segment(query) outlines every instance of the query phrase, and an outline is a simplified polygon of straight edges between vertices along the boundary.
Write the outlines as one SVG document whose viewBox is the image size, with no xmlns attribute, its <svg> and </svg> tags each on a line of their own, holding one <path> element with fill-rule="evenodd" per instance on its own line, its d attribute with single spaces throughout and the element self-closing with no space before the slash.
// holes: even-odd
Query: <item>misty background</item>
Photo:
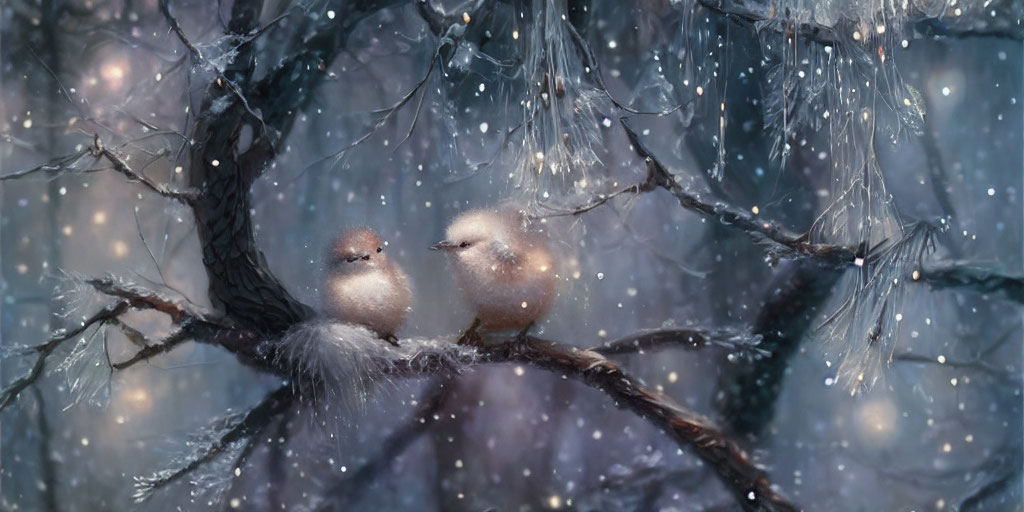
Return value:
<svg viewBox="0 0 1024 512">
<path fill-rule="evenodd" d="M 320 71 L 327 74 L 273 163 L 252 189 L 257 239 L 274 273 L 299 300 L 318 305 L 326 246 L 347 227 L 368 226 L 382 234 L 388 255 L 410 275 L 415 295 L 413 311 L 399 337 L 453 337 L 472 321 L 442 255 L 428 250 L 459 212 L 511 203 L 532 213 L 559 258 L 559 298 L 534 334 L 583 348 L 662 325 L 751 331 L 774 280 L 798 263 L 774 258 L 747 234 L 684 209 L 665 190 L 623 195 L 580 216 L 551 216 L 644 179 L 645 170 L 619 120 L 625 121 L 688 189 L 828 243 L 894 240 L 915 220 L 936 226 L 934 261 L 960 261 L 1018 277 L 1022 270 L 1022 85 L 1024 58 L 1018 5 L 1000 3 L 1000 17 L 1018 14 L 1016 33 L 929 35 L 915 17 L 889 10 L 879 19 L 868 2 L 771 2 L 773 11 L 841 33 L 834 42 L 788 31 L 778 18 L 749 22 L 688 1 L 433 2 L 459 20 L 465 33 L 434 34 L 413 3 L 397 3 L 357 21 L 340 56 Z M 786 496 L 808 510 L 952 510 L 991 481 L 1010 476 L 1011 483 L 983 500 L 975 510 L 1019 510 L 1022 430 L 1020 305 L 1000 293 L 906 283 L 890 305 L 900 318 L 886 325 L 896 360 L 878 369 L 878 381 L 852 395 L 836 371 L 855 342 L 827 326 L 810 329 L 786 364 L 781 392 L 762 432 L 735 437 Z M 298 511 L 363 464 L 415 406 L 425 381 L 401 379 L 379 390 L 369 405 L 326 431 L 307 421 L 292 422 L 279 471 L 265 445 L 240 477 L 227 460 L 136 505 L 132 478 L 160 471 L 187 451 L 189 437 L 228 410 L 245 410 L 278 384 L 217 347 L 192 343 L 108 378 L 104 371 L 61 364 L 68 348 L 49 361 L 48 374 L 0 415 L 0 500 L 9 510 L 201 510 L 233 507 L 259 510 L 271 485 Z M 350 505 L 355 510 L 732 510 L 735 502 L 706 466 L 663 433 L 583 384 L 537 369 L 505 364 L 475 367 L 464 376 L 437 421 Z M 93 144 L 95 133 L 156 182 L 183 186 L 189 131 L 205 87 L 232 52 L 223 35 L 228 4 L 174 0 L 170 9 L 205 61 L 191 60 L 154 0 L 10 1 L 2 5 L 1 175 L 29 169 Z M 0 183 L 3 383 L 13 381 L 32 364 L 17 351 L 99 309 L 100 298 L 75 293 L 76 301 L 54 300 L 54 287 L 68 291 L 68 276 L 113 274 L 140 283 L 162 283 L 208 308 L 207 283 L 191 213 L 86 157 L 67 172 L 35 175 Z M 728 376 L 751 361 L 727 349 L 664 349 L 621 358 L 632 374 L 725 427 L 731 421 L 720 405 Z M 266 1 L 255 75 L 294 52 L 290 37 L 309 19 L 335 18 L 330 3 Z M 815 327 L 862 290 L 852 269 L 813 311 Z M 142 311 L 126 317 L 131 326 L 157 339 L 171 330 L 166 318 Z M 125 336 L 111 329 L 97 335 L 114 362 L 133 354 Z M 544 72 L 566 77 L 564 98 L 540 84 Z M 590 46 L 596 66 L 574 45 L 562 15 Z M 965 16 L 986 17 L 989 3 L 958 3 Z M 856 202 L 839 193 L 853 184 L 867 192 Z"/>
</svg>

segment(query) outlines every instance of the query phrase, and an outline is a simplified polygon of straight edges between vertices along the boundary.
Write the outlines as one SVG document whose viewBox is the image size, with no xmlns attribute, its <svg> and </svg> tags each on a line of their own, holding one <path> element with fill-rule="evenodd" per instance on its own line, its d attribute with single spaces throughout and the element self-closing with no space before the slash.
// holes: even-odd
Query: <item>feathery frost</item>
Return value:
<svg viewBox="0 0 1024 512">
<path fill-rule="evenodd" d="M 185 444 L 185 449 L 172 456 L 167 468 L 155 472 L 148 476 L 134 476 L 134 492 L 131 498 L 137 503 L 141 503 L 152 497 L 155 492 L 180 477 L 186 477 L 190 484 L 190 497 L 193 501 L 205 498 L 212 502 L 219 502 L 234 476 L 233 465 L 250 440 L 248 436 L 226 443 L 222 440 L 244 420 L 248 411 L 243 410 L 229 413 L 215 419 L 189 437 Z M 193 465 L 191 472 L 186 469 Z"/>
<path fill-rule="evenodd" d="M 390 384 L 392 375 L 402 372 L 417 373 L 432 365 L 457 373 L 472 364 L 475 357 L 475 350 L 449 342 L 429 339 L 404 339 L 399 347 L 392 346 L 364 327 L 333 322 L 320 319 L 298 324 L 279 339 L 272 342 L 279 347 L 279 364 L 293 370 L 292 382 L 298 386 L 309 384 L 312 388 L 303 391 L 315 405 L 341 406 L 341 415 L 358 413 L 377 397 L 383 386 Z"/>
<path fill-rule="evenodd" d="M 877 256 L 865 262 L 858 269 L 849 271 L 835 291 L 835 296 L 846 298 L 822 324 L 827 353 L 839 358 L 835 381 L 850 390 L 853 395 L 859 390 L 869 388 L 877 382 L 890 362 L 899 337 L 900 325 L 908 297 L 908 285 L 919 276 L 923 256 L 933 248 L 934 227 L 919 222 L 908 230 L 907 235 L 877 251 Z"/>
<path fill-rule="evenodd" d="M 107 355 L 107 329 L 105 325 L 94 328 L 91 333 L 84 334 L 77 340 L 73 349 L 65 359 L 58 365 L 57 370 L 64 374 L 72 399 L 66 409 L 84 401 L 93 406 L 105 406 L 110 396 L 110 381 L 113 370 Z"/>
<path fill-rule="evenodd" d="M 593 146 L 600 144 L 602 121 L 610 127 L 610 120 L 602 118 L 601 111 L 607 111 L 610 104 L 605 96 L 584 79 L 598 70 L 585 68 L 579 45 L 574 41 L 567 15 L 566 0 L 542 2 L 533 2 L 524 8 L 524 15 L 533 21 L 532 29 L 523 32 L 521 47 L 523 55 L 522 71 L 525 84 L 525 97 L 519 106 L 523 116 L 520 139 L 510 147 L 513 185 L 531 200 L 546 193 L 554 194 L 574 188 L 576 184 L 586 179 L 588 171 L 600 162 Z"/>
</svg>

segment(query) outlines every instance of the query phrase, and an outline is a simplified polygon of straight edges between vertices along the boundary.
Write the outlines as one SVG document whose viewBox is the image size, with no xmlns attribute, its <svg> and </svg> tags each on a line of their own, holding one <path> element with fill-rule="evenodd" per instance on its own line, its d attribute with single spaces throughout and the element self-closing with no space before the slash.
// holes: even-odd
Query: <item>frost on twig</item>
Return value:
<svg viewBox="0 0 1024 512">
<path fill-rule="evenodd" d="M 287 384 L 267 395 L 260 404 L 245 412 L 235 412 L 216 419 L 185 444 L 190 449 L 176 458 L 171 465 L 178 467 L 159 471 L 147 477 L 136 477 L 133 498 L 136 503 L 144 502 L 157 491 L 187 476 L 199 492 L 211 494 L 215 497 L 222 492 L 235 474 L 234 465 L 237 457 L 252 439 L 293 403 L 292 389 Z"/>
<path fill-rule="evenodd" d="M 155 182 L 140 172 L 132 168 L 128 161 L 130 157 L 123 155 L 120 150 L 105 146 L 96 134 L 91 145 L 75 152 L 53 159 L 46 164 L 0 176 L 0 181 L 12 180 L 24 178 L 39 174 L 45 174 L 51 179 L 70 172 L 85 173 L 92 173 L 111 169 L 121 174 L 130 181 L 139 182 L 151 191 L 161 196 L 188 204 L 196 197 L 192 191 L 179 191 L 173 190 L 163 184 Z M 111 167 L 99 167 L 95 166 L 102 159 L 107 160 Z M 89 163 L 79 164 L 87 158 Z"/>
<path fill-rule="evenodd" d="M 605 355 L 612 355 L 636 353 L 643 353 L 669 347 L 681 347 L 690 351 L 712 346 L 729 350 L 729 360 L 755 360 L 770 355 L 769 352 L 760 347 L 762 336 L 731 329 L 689 329 L 668 327 L 668 328 L 640 331 L 625 337 L 604 343 L 592 350 Z"/>
<path fill-rule="evenodd" d="M 577 183 L 586 180 L 589 170 L 601 161 L 594 148 L 601 142 L 601 111 L 607 111 L 612 106 L 603 92 L 592 85 L 594 70 L 584 64 L 580 48 L 572 37 L 571 26 L 567 21 L 567 5 L 563 2 L 534 2 L 523 8 L 533 24 L 532 28 L 514 36 L 523 54 L 522 64 L 525 92 L 522 102 L 522 129 L 518 131 L 520 139 L 509 146 L 511 150 L 510 163 L 514 186 L 531 200 L 545 192 L 573 189 Z"/>
<path fill-rule="evenodd" d="M 1008 299 L 1024 305 L 1024 277 L 1005 274 L 992 269 L 983 268 L 966 262 L 942 262 L 928 265 L 921 271 L 921 278 L 934 289 L 957 288 L 968 289 L 983 293 L 1001 293 Z"/>
<path fill-rule="evenodd" d="M 24 389 L 41 378 L 47 360 L 50 355 L 67 341 L 78 337 L 86 333 L 91 329 L 102 326 L 118 317 L 129 309 L 129 301 L 121 300 L 105 307 L 90 317 L 81 321 L 77 327 L 55 331 L 47 342 L 25 349 L 29 354 L 36 354 L 36 359 L 27 373 L 13 381 L 0 392 L 0 411 L 12 403 Z M 79 389 L 95 389 L 89 385 Z"/>
<path fill-rule="evenodd" d="M 110 379 L 113 369 L 108 358 L 107 345 L 107 331 L 105 326 L 95 330 L 90 334 L 79 339 L 67 357 L 58 365 L 57 369 L 64 374 L 72 399 L 70 407 L 84 401 L 92 405 L 100 406 L 105 405 L 110 395 Z"/>
<path fill-rule="evenodd" d="M 208 334 L 211 326 L 202 313 L 191 309 L 178 299 L 169 298 L 115 277 L 91 278 L 65 273 L 66 278 L 60 279 L 55 289 L 55 298 L 63 301 L 59 314 L 67 321 L 76 323 L 75 317 L 98 296 L 114 297 L 116 301 L 105 305 L 95 313 L 77 320 L 78 327 L 56 330 L 47 342 L 38 345 L 16 347 L 9 351 L 24 355 L 36 355 L 36 360 L 26 374 L 9 384 L 0 394 L 0 411 L 10 404 L 24 388 L 42 377 L 48 357 L 66 342 L 73 339 L 77 340 L 73 348 L 56 368 L 65 375 L 72 397 L 72 406 L 83 401 L 102 405 L 109 394 L 109 380 L 113 371 L 126 368 L 172 348 L 200 334 Z M 131 310 L 155 310 L 165 314 L 182 328 L 158 344 L 149 345 L 144 335 L 123 322 L 121 316 Z M 110 361 L 107 349 L 107 329 L 114 325 L 132 342 L 141 346 L 140 350 L 128 360 L 115 364 Z"/>
<path fill-rule="evenodd" d="M 836 381 L 854 393 L 860 388 L 873 386 L 892 359 L 893 351 L 901 330 L 899 325 L 906 302 L 910 282 L 920 279 L 920 269 L 924 255 L 933 248 L 934 227 L 920 222 L 909 229 L 907 235 L 900 240 L 885 243 L 882 247 L 871 252 L 872 257 L 861 261 L 861 265 L 849 271 L 837 288 L 837 296 L 846 298 L 826 319 L 822 326 L 828 351 L 841 358 L 836 373 Z"/>
</svg>

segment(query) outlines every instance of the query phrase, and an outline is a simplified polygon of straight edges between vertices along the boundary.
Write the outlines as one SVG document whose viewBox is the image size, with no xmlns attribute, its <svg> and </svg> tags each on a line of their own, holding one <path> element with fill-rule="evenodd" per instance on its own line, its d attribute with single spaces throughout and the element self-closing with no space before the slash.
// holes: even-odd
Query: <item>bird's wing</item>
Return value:
<svg viewBox="0 0 1024 512">
<path fill-rule="evenodd" d="M 491 251 L 499 262 L 505 265 L 516 265 L 520 259 L 518 254 L 514 252 L 510 245 L 500 240 L 495 240 L 491 245 Z"/>
</svg>

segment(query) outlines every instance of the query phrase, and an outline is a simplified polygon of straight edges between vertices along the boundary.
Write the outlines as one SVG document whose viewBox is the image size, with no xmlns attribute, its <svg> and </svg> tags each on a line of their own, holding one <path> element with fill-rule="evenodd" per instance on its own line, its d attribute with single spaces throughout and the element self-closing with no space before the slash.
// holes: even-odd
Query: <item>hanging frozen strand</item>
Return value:
<svg viewBox="0 0 1024 512">
<path fill-rule="evenodd" d="M 611 121 L 600 113 L 606 102 L 601 93 L 590 85 L 584 78 L 591 70 L 585 66 L 566 25 L 568 12 L 565 0 L 550 2 L 538 2 L 517 6 L 520 11 L 518 18 L 526 21 L 528 29 L 513 28 L 513 41 L 521 46 L 524 56 L 522 65 L 525 95 L 521 102 L 523 108 L 522 139 L 512 146 L 510 177 L 513 185 L 529 202 L 573 190 L 579 185 L 585 185 L 589 170 L 600 161 L 593 147 L 600 142 L 602 128 L 610 128 Z"/>
</svg>

